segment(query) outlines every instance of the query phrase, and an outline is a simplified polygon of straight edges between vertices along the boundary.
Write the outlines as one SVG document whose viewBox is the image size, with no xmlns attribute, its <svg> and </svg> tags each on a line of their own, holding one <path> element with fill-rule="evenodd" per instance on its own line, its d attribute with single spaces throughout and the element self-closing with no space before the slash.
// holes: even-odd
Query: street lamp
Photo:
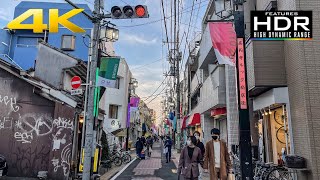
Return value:
<svg viewBox="0 0 320 180">
<path fill-rule="evenodd" d="M 101 40 L 106 39 L 108 41 L 114 42 L 118 40 L 119 38 L 119 30 L 113 27 L 105 26 L 107 27 L 102 27 L 101 30 L 100 36 Z"/>
</svg>

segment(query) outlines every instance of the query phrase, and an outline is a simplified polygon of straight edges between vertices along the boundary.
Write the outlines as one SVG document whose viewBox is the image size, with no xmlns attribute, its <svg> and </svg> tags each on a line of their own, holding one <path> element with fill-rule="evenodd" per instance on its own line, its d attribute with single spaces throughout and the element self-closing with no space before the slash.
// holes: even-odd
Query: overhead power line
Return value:
<svg viewBox="0 0 320 180">
<path fill-rule="evenodd" d="M 149 98 L 145 99 L 145 101 L 149 99 L 151 96 L 152 98 L 152 94 L 153 96 L 157 91 L 164 83 L 168 76 L 166 76 L 159 86 L 157 88 L 150 96 Z"/>
<path fill-rule="evenodd" d="M 149 65 L 153 64 L 162 60 L 164 59 L 162 58 L 157 60 L 150 62 L 152 63 L 145 64 L 138 67 L 132 68 L 131 70 L 139 69 Z"/>
<path fill-rule="evenodd" d="M 168 32 L 167 27 L 166 20 L 164 8 L 163 0 L 161 0 L 162 8 L 162 10 L 163 14 L 162 14 L 164 18 L 164 22 L 165 28 L 166 38 L 167 42 L 169 42 L 168 35 L 168 34 L 167 30 Z M 170 51 L 169 44 L 168 45 L 168 53 Z"/>
<path fill-rule="evenodd" d="M 149 104 L 159 96 L 167 87 L 167 84 L 160 92 L 159 94 L 155 96 L 152 100 L 151 100 L 146 104 Z M 145 101 L 146 101 L 146 100 L 145 99 Z"/>
<path fill-rule="evenodd" d="M 161 95 L 166 93 L 164 91 L 163 93 L 159 93 L 154 95 L 143 97 L 140 98 L 143 99 L 144 99 L 156 96 Z"/>
</svg>

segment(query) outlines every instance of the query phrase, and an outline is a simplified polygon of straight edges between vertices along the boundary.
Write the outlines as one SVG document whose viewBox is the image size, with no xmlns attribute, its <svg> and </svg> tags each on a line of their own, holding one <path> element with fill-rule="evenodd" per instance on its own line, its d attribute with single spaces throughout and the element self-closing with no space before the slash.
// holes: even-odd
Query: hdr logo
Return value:
<svg viewBox="0 0 320 180">
<path fill-rule="evenodd" d="M 59 24 L 63 25 L 65 27 L 74 33 L 83 33 L 86 31 L 80 27 L 69 21 L 69 17 L 70 18 L 84 11 L 84 9 L 74 9 L 60 16 L 59 15 L 59 10 L 57 9 L 50 9 L 49 12 L 49 27 L 47 24 L 43 24 L 43 9 L 29 9 L 9 23 L 8 23 L 7 27 L 12 30 L 18 30 L 16 29 L 27 30 L 33 30 L 34 33 L 43 33 L 43 31 L 49 29 L 50 34 L 51 33 L 57 33 Z M 22 22 L 29 18 L 29 17 L 33 16 L 33 24 L 23 24 Z"/>
<path fill-rule="evenodd" d="M 251 39 L 256 40 L 312 40 L 312 11 L 255 11 L 251 11 Z"/>
</svg>

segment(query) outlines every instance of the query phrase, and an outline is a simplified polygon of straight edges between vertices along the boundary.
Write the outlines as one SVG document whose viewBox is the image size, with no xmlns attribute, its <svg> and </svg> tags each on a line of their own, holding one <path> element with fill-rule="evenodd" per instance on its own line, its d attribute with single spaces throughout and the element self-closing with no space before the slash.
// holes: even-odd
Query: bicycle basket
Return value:
<svg viewBox="0 0 320 180">
<path fill-rule="evenodd" d="M 306 168 L 306 162 L 305 158 L 301 157 L 302 156 L 292 155 L 289 155 L 285 156 L 285 165 L 289 168 Z"/>
</svg>

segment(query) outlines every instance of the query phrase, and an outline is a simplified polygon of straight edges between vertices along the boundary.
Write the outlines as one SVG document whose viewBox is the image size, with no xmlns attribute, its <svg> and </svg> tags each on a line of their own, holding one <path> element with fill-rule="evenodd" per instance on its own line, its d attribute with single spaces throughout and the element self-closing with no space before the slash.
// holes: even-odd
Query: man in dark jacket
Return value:
<svg viewBox="0 0 320 180">
<path fill-rule="evenodd" d="M 200 147 L 202 158 L 203 158 L 205 154 L 205 148 L 204 144 L 200 141 L 200 132 L 196 131 L 193 134 L 193 135 L 197 140 L 196 144 L 195 144 L 199 149 Z M 203 170 L 202 166 L 203 164 L 203 159 L 201 159 L 201 161 L 199 165 L 199 175 L 198 179 L 201 180 L 202 180 Z"/>
<path fill-rule="evenodd" d="M 138 137 L 135 145 L 136 151 L 136 153 L 139 158 L 141 157 L 141 153 L 143 149 L 143 143 L 142 143 L 140 138 Z"/>
</svg>

